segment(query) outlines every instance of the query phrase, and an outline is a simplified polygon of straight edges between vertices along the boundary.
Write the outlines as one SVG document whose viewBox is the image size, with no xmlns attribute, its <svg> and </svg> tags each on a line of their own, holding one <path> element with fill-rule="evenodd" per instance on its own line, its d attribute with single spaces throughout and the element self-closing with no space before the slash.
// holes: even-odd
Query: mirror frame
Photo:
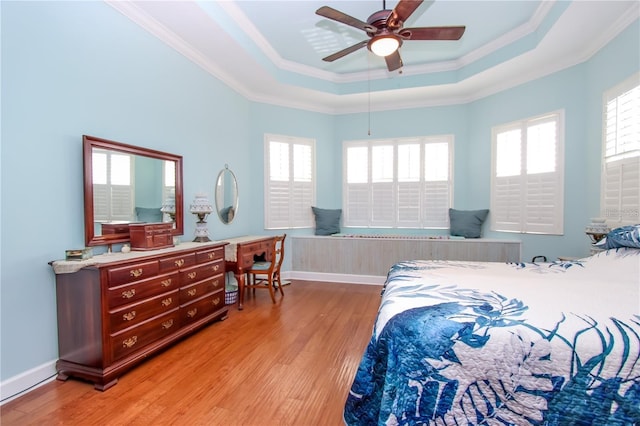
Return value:
<svg viewBox="0 0 640 426">
<path fill-rule="evenodd" d="M 85 233 L 85 243 L 87 247 L 129 242 L 130 238 L 128 234 L 95 235 L 94 226 L 94 198 L 92 176 L 93 176 L 92 155 L 93 148 L 98 148 L 158 159 L 176 162 L 175 193 L 176 212 L 175 217 L 175 226 L 171 234 L 175 236 L 183 235 L 183 178 L 183 160 L 182 156 L 140 147 L 91 136 L 83 135 L 83 157 L 84 179 L 84 211 Z"/>
<path fill-rule="evenodd" d="M 239 201 L 238 185 L 236 176 L 226 163 L 225 167 L 219 172 L 217 177 L 214 191 L 215 207 L 218 217 L 221 222 L 226 225 L 230 224 L 234 220 L 237 213 Z M 232 206 L 234 209 L 234 217 L 230 220 L 225 221 L 220 212 L 224 209 L 224 202 L 219 199 L 218 187 L 221 180 L 225 175 L 227 172 L 233 179 L 234 201 Z"/>
</svg>

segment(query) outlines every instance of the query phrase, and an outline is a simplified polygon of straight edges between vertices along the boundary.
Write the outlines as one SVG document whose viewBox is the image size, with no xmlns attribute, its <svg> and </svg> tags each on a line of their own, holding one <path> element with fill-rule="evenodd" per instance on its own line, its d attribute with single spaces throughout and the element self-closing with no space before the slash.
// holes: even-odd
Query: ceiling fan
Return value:
<svg viewBox="0 0 640 426">
<path fill-rule="evenodd" d="M 400 0 L 393 10 L 386 9 L 386 2 L 383 0 L 383 9 L 372 14 L 365 22 L 327 6 L 320 7 L 315 13 L 321 16 L 363 30 L 370 38 L 326 57 L 322 60 L 332 62 L 358 50 L 366 45 L 374 54 L 384 57 L 389 71 L 394 71 L 402 67 L 403 63 L 398 50 L 404 40 L 457 40 L 461 38 L 465 30 L 465 26 L 452 26 L 403 28 L 403 24 L 424 0 Z"/>
</svg>

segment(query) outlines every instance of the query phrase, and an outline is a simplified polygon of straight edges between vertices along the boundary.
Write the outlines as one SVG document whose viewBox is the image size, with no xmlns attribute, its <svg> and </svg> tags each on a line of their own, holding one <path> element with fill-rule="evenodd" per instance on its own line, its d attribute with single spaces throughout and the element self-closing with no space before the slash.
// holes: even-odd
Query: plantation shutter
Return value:
<svg viewBox="0 0 640 426">
<path fill-rule="evenodd" d="M 315 203 L 314 162 L 314 140 L 272 135 L 265 135 L 265 229 L 279 229 L 313 227 L 313 219 L 311 207 Z"/>
<path fill-rule="evenodd" d="M 126 154 L 108 152 L 95 149 L 92 155 L 92 168 L 94 187 L 94 217 L 97 222 L 122 221 L 132 221 L 134 216 L 134 203 L 133 184 L 132 180 L 134 163 L 133 156 Z"/>
<path fill-rule="evenodd" d="M 451 145 L 448 141 L 444 142 L 439 139 L 436 139 L 424 145 L 424 178 L 422 203 L 423 215 L 423 223 L 426 227 L 441 228 L 449 228 L 449 208 L 451 207 L 452 187 L 452 181 L 451 176 L 452 164 Z"/>
<path fill-rule="evenodd" d="M 629 224 L 638 222 L 640 201 L 640 155 L 639 157 L 625 159 L 605 164 L 604 172 L 603 205 L 606 219 L 613 224 Z"/>
<path fill-rule="evenodd" d="M 601 204 L 602 212 L 608 223 L 612 226 L 637 223 L 640 221 L 640 87 L 637 83 L 637 76 L 628 80 L 605 94 L 604 152 L 602 176 Z"/>
<path fill-rule="evenodd" d="M 344 226 L 354 226 L 369 222 L 370 211 L 369 172 L 369 152 L 367 143 L 356 143 L 349 146 L 345 145 L 343 149 L 343 176 L 345 176 L 345 181 L 343 199 L 343 222 Z"/>
<path fill-rule="evenodd" d="M 451 206 L 452 192 L 452 157 L 451 152 L 453 141 L 452 136 L 438 136 L 436 137 L 408 138 L 395 140 L 361 141 L 345 142 L 343 152 L 343 169 L 345 178 L 343 189 L 343 226 L 354 226 L 424 228 L 448 228 L 448 210 Z"/>
<path fill-rule="evenodd" d="M 502 126 L 494 130 L 493 158 L 492 163 L 491 230 L 530 233 L 555 234 L 563 234 L 563 153 L 561 141 L 562 125 L 562 113 L 553 113 L 548 115 Z"/>
<path fill-rule="evenodd" d="M 522 207 L 520 199 L 523 193 L 522 175 L 515 176 L 495 177 L 492 191 L 491 212 L 492 220 L 492 229 L 504 231 L 520 232 L 524 221 Z"/>
<path fill-rule="evenodd" d="M 371 149 L 371 212 L 370 225 L 378 227 L 391 227 L 395 224 L 396 207 L 394 175 L 394 146 L 386 144 L 379 145 L 375 143 Z"/>
</svg>

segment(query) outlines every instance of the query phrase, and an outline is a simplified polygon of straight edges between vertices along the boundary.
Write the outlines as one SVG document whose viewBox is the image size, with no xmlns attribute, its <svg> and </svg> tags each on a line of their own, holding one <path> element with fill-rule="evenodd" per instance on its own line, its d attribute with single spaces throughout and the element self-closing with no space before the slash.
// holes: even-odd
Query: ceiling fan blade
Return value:
<svg viewBox="0 0 640 426">
<path fill-rule="evenodd" d="M 368 41 L 365 40 L 346 48 L 327 57 L 323 58 L 323 61 L 332 62 L 349 54 L 358 50 L 363 47 L 367 45 Z"/>
<path fill-rule="evenodd" d="M 403 24 L 415 10 L 419 7 L 423 0 L 400 0 L 390 15 L 387 22 L 387 26 L 391 29 L 396 29 L 402 27 Z"/>
<path fill-rule="evenodd" d="M 400 55 L 398 50 L 395 51 L 395 52 L 385 57 L 386 64 L 389 71 L 394 71 L 402 67 L 403 63 Z"/>
<path fill-rule="evenodd" d="M 466 26 L 444 26 L 442 27 L 434 27 L 404 28 L 397 33 L 400 37 L 406 40 L 459 40 L 465 32 Z"/>
<path fill-rule="evenodd" d="M 326 6 L 321 6 L 316 12 L 316 14 L 324 17 L 362 30 L 367 32 L 371 32 L 375 33 L 376 28 L 360 20 L 330 7 Z"/>
</svg>

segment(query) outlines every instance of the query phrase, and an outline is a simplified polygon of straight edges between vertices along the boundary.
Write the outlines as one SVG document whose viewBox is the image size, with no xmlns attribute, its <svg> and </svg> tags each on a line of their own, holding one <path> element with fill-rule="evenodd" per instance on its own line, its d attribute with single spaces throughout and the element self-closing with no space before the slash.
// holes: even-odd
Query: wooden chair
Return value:
<svg viewBox="0 0 640 426">
<path fill-rule="evenodd" d="M 272 242 L 271 257 L 271 261 L 259 262 L 254 262 L 253 266 L 247 272 L 247 282 L 244 289 L 252 289 L 255 295 L 255 288 L 268 289 L 273 303 L 276 303 L 275 298 L 275 290 L 276 284 L 282 296 L 284 295 L 280 272 L 282 263 L 284 256 L 284 242 L 287 234 L 274 237 Z"/>
</svg>

